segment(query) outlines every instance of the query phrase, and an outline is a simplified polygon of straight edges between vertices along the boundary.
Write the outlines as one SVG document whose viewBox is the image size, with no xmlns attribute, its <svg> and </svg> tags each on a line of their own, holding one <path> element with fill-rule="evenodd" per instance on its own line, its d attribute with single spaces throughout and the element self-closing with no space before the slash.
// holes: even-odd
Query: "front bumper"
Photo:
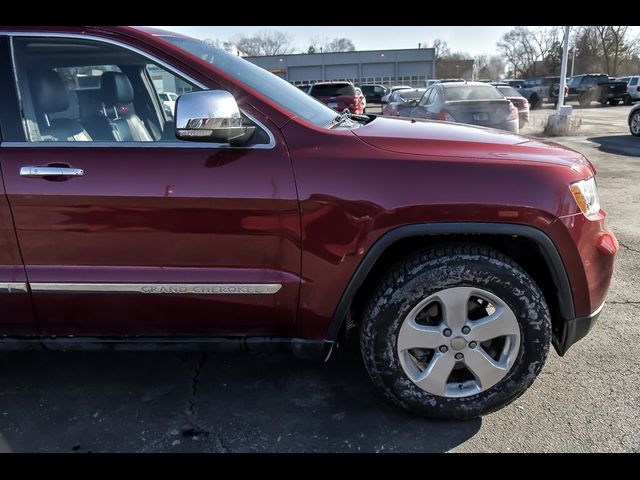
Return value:
<svg viewBox="0 0 640 480">
<path fill-rule="evenodd" d="M 559 355 L 564 355 L 569 348 L 587 334 L 602 310 L 612 278 L 616 256 L 619 249 L 619 244 L 613 233 L 606 225 L 606 213 L 602 210 L 590 219 L 580 213 L 558 219 L 558 224 L 563 226 L 572 239 L 563 252 L 563 259 L 571 284 L 575 314 L 554 323 L 553 343 Z"/>
<path fill-rule="evenodd" d="M 553 344 L 557 352 L 560 356 L 564 356 L 570 347 L 586 336 L 594 325 L 603 309 L 605 304 L 603 303 L 597 310 L 588 316 L 578 317 L 564 322 L 561 329 L 553 339 Z"/>
</svg>

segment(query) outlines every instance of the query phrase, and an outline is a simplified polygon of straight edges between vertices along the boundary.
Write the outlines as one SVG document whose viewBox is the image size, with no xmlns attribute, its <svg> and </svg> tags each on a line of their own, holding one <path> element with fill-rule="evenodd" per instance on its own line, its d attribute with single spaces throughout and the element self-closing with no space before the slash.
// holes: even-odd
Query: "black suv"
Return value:
<svg viewBox="0 0 640 480">
<path fill-rule="evenodd" d="M 622 102 L 627 92 L 627 82 L 611 80 L 607 74 L 588 74 L 572 76 L 568 83 L 569 90 L 567 98 L 567 101 L 577 101 L 583 109 L 588 107 L 592 101 L 596 101 L 603 105 L 610 104 L 608 105 L 615 106 Z"/>
</svg>

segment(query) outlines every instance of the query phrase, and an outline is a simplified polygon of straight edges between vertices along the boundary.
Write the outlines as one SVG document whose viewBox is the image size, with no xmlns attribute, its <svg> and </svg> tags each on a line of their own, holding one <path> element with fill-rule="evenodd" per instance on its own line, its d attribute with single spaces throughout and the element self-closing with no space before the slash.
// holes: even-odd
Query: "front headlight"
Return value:
<svg viewBox="0 0 640 480">
<path fill-rule="evenodd" d="M 591 177 L 591 178 L 573 183 L 570 186 L 571 191 L 580 209 L 585 216 L 590 216 L 600 212 L 600 205 L 595 177 Z"/>
</svg>

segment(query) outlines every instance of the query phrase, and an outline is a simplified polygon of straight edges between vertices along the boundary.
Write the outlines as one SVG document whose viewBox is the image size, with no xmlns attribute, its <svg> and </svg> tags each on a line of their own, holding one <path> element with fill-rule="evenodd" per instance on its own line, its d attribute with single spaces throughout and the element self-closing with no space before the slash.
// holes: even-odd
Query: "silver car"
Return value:
<svg viewBox="0 0 640 480">
<path fill-rule="evenodd" d="M 505 130 L 515 133 L 519 133 L 519 118 L 517 108 L 494 86 L 485 83 L 473 82 L 463 83 L 443 83 L 434 85 L 428 89 L 418 103 L 410 112 L 409 117 L 430 119 L 469 124 Z"/>
<path fill-rule="evenodd" d="M 623 81 L 627 83 L 627 93 L 624 97 L 623 100 L 626 105 L 630 105 L 635 102 L 640 100 L 640 76 L 636 75 L 634 76 L 629 76 L 617 78 L 616 81 L 622 82 Z"/>
</svg>

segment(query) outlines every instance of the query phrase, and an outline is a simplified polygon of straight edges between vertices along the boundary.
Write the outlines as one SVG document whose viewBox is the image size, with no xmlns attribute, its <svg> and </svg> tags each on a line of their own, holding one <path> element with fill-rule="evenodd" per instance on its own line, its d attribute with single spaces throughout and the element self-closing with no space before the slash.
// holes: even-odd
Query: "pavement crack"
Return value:
<svg viewBox="0 0 640 480">
<path fill-rule="evenodd" d="M 222 436 L 218 434 L 217 436 L 218 442 L 220 445 L 220 446 L 225 453 L 232 453 L 231 450 L 226 444 L 223 437 Z"/>
<path fill-rule="evenodd" d="M 608 304 L 615 305 L 640 305 L 640 301 L 636 301 L 627 300 L 623 301 L 613 301 L 607 302 Z"/>
<path fill-rule="evenodd" d="M 189 400 L 188 414 L 190 418 L 195 418 L 196 414 L 196 410 L 195 405 L 197 394 L 199 378 L 201 373 L 201 371 L 205 364 L 207 359 L 207 352 L 203 352 L 200 360 L 196 367 L 192 382 L 192 395 L 190 401 Z"/>
<path fill-rule="evenodd" d="M 625 249 L 630 251 L 636 253 L 640 254 L 640 250 L 634 248 L 629 246 L 618 240 L 619 245 Z"/>
</svg>

